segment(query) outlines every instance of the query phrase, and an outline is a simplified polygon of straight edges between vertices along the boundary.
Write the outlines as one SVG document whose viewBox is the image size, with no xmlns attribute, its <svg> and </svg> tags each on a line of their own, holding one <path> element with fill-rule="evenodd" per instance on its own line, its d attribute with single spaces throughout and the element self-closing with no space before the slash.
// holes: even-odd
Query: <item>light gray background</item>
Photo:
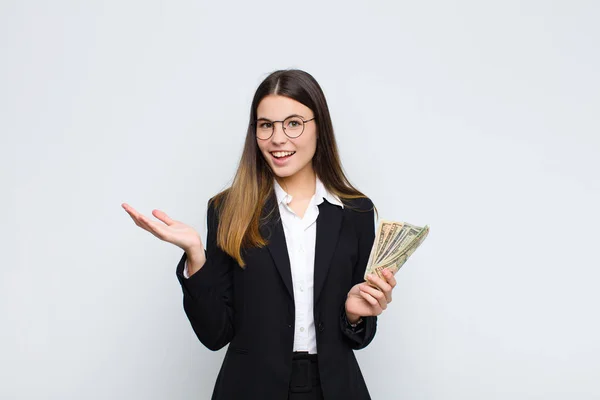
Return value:
<svg viewBox="0 0 600 400">
<path fill-rule="evenodd" d="M 126 201 L 147 215 L 156 207 L 197 228 L 205 238 L 206 201 L 229 183 L 240 156 L 252 95 L 259 82 L 274 69 L 296 67 L 309 71 L 322 85 L 329 103 L 344 166 L 352 182 L 374 200 L 382 218 L 431 225 L 430 237 L 398 274 L 393 303 L 380 318 L 378 334 L 370 346 L 356 353 L 374 399 L 600 399 L 599 245 L 600 155 L 600 5 L 595 1 L 413 2 L 240 2 L 236 3 L 119 1 L 1 1 L 0 6 L 0 157 L 2 226 L 0 284 L 0 399 L 208 399 L 225 350 L 213 353 L 198 343 L 184 313 L 175 267 L 183 251 L 137 228 L 119 204 Z"/>
</svg>

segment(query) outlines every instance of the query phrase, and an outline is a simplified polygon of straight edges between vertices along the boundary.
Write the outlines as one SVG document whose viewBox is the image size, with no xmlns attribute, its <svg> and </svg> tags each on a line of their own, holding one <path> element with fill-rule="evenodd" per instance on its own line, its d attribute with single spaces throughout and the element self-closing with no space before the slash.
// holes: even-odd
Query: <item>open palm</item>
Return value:
<svg viewBox="0 0 600 400">
<path fill-rule="evenodd" d="M 171 243 L 179 247 L 185 251 L 189 251 L 192 249 L 198 249 L 203 250 L 203 246 L 199 235 L 193 228 L 179 221 L 173 220 L 165 213 L 159 210 L 153 210 L 151 214 L 160 221 L 152 220 L 138 212 L 126 203 L 121 205 L 130 216 L 137 226 L 149 232 L 161 240 Z"/>
</svg>

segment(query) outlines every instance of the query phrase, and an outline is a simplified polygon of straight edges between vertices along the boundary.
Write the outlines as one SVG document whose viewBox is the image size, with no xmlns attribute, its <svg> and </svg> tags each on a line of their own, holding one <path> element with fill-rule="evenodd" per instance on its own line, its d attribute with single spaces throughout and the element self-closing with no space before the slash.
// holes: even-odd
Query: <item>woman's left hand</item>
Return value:
<svg viewBox="0 0 600 400">
<path fill-rule="evenodd" d="M 369 274 L 367 277 L 368 282 L 361 282 L 352 287 L 347 296 L 345 307 L 348 319 L 352 323 L 356 322 L 359 317 L 380 315 L 387 307 L 392 300 L 392 290 L 396 285 L 396 281 L 392 273 L 388 270 L 384 268 L 383 273 L 384 279 L 379 278 L 376 274 Z M 369 282 L 380 289 L 380 291 L 367 283 Z"/>
</svg>

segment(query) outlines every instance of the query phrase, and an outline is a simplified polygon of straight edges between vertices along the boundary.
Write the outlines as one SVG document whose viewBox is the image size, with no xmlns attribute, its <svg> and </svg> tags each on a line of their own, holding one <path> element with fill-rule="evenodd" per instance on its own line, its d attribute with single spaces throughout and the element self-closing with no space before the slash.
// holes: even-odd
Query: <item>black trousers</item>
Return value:
<svg viewBox="0 0 600 400">
<path fill-rule="evenodd" d="M 317 355 L 306 352 L 294 352 L 292 364 L 292 372 L 288 396 L 288 400 L 323 400 L 323 395 L 321 389 L 318 366 Z"/>
</svg>

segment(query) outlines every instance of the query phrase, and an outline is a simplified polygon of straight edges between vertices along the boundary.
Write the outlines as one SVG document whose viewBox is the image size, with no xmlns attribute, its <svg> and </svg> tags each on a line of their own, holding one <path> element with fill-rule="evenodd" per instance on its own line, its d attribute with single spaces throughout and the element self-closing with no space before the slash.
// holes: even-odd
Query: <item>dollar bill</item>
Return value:
<svg viewBox="0 0 600 400">
<path fill-rule="evenodd" d="M 406 223 L 387 221 L 381 221 L 378 227 L 374 243 L 366 268 L 364 276 L 365 280 L 368 274 L 375 274 L 381 278 L 384 269 L 388 269 L 394 274 L 402 267 L 407 260 L 421 244 L 427 236 L 429 232 L 429 226 L 421 227 Z"/>
<path fill-rule="evenodd" d="M 375 260 L 376 264 L 381 264 L 395 259 L 404 252 L 406 251 L 407 247 L 411 245 L 416 237 L 421 233 L 424 228 L 408 224 L 404 224 L 402 231 L 398 234 L 397 238 L 393 240 L 388 249 Z"/>
<path fill-rule="evenodd" d="M 389 246 L 391 241 L 392 241 L 396 238 L 403 227 L 403 223 L 382 220 L 379 225 L 376 235 L 375 242 L 376 244 L 375 249 L 375 253 L 373 256 L 373 261 L 377 262 L 381 254 L 385 252 Z"/>
<path fill-rule="evenodd" d="M 420 245 L 427 235 L 429 230 L 427 226 L 419 232 L 417 237 L 413 238 L 409 244 L 405 247 L 404 251 L 400 252 L 398 256 L 392 259 L 385 261 L 374 266 L 373 270 L 379 277 L 383 277 L 382 273 L 384 269 L 389 269 L 394 275 L 406 261 L 414 252 Z"/>
</svg>

